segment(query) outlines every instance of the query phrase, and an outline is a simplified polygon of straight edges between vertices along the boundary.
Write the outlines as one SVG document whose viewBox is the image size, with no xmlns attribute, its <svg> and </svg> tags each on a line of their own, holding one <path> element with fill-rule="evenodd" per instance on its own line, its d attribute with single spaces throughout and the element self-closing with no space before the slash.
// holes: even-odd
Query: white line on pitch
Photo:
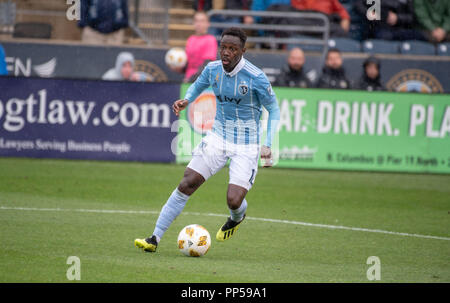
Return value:
<svg viewBox="0 0 450 303">
<path fill-rule="evenodd" d="M 285 220 L 253 217 L 246 217 L 246 219 L 251 220 L 267 222 L 288 224 L 331 229 L 335 229 L 356 231 L 386 234 L 411 237 L 442 240 L 450 241 L 450 237 L 433 236 L 429 235 L 413 234 L 400 232 L 396 232 L 377 229 L 369 229 L 365 228 L 341 226 L 333 225 L 310 223 L 298 221 Z M 134 214 L 151 214 L 155 215 L 159 214 L 159 211 L 117 210 L 80 209 L 47 208 L 12 207 L 0 206 L 0 210 L 10 210 L 33 211 L 46 211 L 69 212 L 101 213 Z M 183 215 L 209 216 L 220 217 L 227 217 L 227 215 L 211 213 L 189 212 L 183 212 Z"/>
</svg>

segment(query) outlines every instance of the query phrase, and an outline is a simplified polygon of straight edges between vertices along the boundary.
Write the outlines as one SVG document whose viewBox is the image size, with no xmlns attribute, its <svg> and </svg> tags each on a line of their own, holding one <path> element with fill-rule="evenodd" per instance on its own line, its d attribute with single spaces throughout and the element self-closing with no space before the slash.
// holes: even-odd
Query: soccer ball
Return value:
<svg viewBox="0 0 450 303">
<path fill-rule="evenodd" d="M 210 247 L 211 243 L 211 238 L 209 233 L 203 226 L 196 224 L 192 224 L 187 226 L 182 229 L 178 236 L 178 247 L 181 252 L 187 256 L 198 257 L 205 255 L 208 251 Z"/>
<path fill-rule="evenodd" d="M 165 63 L 171 68 L 182 68 L 186 65 L 187 61 L 187 57 L 186 53 L 183 49 L 178 47 L 175 47 L 168 50 L 165 56 Z"/>
</svg>

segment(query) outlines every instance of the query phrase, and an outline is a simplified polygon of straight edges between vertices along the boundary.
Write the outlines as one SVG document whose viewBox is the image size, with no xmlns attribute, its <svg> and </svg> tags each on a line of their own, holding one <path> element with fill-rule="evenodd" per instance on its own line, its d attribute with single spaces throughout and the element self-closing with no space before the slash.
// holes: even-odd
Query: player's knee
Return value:
<svg viewBox="0 0 450 303">
<path fill-rule="evenodd" d="M 179 191 L 180 191 L 185 194 L 190 195 L 195 192 L 196 189 L 202 184 L 204 180 L 200 178 L 196 178 L 195 176 L 189 175 L 185 175 L 181 181 L 178 187 Z"/>
<path fill-rule="evenodd" d="M 241 206 L 242 200 L 241 196 L 236 194 L 228 193 L 227 196 L 227 203 L 229 208 L 233 210 L 237 209 Z"/>
<path fill-rule="evenodd" d="M 190 181 L 185 179 L 187 178 L 183 178 L 178 187 L 178 190 L 183 193 L 189 195 L 190 195 L 194 192 L 196 188 L 195 183 L 191 182 L 188 182 Z"/>
</svg>

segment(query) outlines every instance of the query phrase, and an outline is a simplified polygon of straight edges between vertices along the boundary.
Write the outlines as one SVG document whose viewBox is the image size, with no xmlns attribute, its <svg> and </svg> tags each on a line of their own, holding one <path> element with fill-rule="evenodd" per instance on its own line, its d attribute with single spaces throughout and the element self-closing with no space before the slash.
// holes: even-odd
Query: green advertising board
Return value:
<svg viewBox="0 0 450 303">
<path fill-rule="evenodd" d="M 398 93 L 388 92 L 373 92 L 337 90 L 282 88 L 274 88 L 280 108 L 279 132 L 274 141 L 272 149 L 275 155 L 275 166 L 282 167 L 324 169 L 414 172 L 450 173 L 450 96 L 441 94 Z M 189 162 L 192 149 L 200 142 L 202 134 L 194 129 L 193 117 L 189 117 L 188 111 L 184 111 L 180 117 L 177 147 L 177 162 Z M 206 107 L 208 111 L 215 110 L 214 96 L 209 92 L 209 101 L 196 107 L 201 109 Z M 182 85 L 181 96 L 185 94 L 188 85 Z M 267 115 L 263 115 L 262 120 L 264 125 Z"/>
</svg>

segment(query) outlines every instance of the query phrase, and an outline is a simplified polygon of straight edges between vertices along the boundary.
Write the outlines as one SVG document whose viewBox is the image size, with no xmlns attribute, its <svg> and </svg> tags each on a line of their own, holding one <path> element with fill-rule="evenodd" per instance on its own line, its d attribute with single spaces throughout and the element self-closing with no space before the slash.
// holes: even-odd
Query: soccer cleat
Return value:
<svg viewBox="0 0 450 303">
<path fill-rule="evenodd" d="M 158 245 L 155 234 L 152 237 L 144 239 L 135 239 L 134 244 L 136 247 L 141 248 L 145 251 L 148 252 L 155 252 Z"/>
<path fill-rule="evenodd" d="M 233 235 L 238 229 L 240 225 L 243 221 L 245 218 L 245 214 L 241 221 L 237 222 L 231 220 L 231 217 L 228 217 L 227 221 L 219 230 L 216 235 L 216 240 L 221 241 L 223 241 L 227 240 L 233 236 Z"/>
</svg>

